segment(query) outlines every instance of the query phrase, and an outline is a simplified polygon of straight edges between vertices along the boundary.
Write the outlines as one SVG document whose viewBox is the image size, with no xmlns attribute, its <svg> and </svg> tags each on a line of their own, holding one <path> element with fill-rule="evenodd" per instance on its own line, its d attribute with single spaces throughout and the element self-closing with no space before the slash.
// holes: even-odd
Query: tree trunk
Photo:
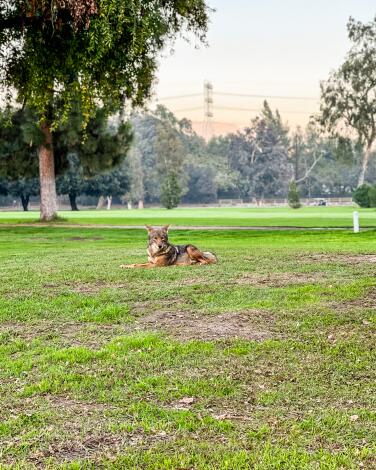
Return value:
<svg viewBox="0 0 376 470">
<path fill-rule="evenodd" d="M 30 196 L 27 194 L 22 194 L 20 195 L 22 206 L 24 211 L 28 211 L 28 207 Z"/>
<path fill-rule="evenodd" d="M 76 193 L 72 193 L 74 192 L 68 194 L 72 212 L 73 211 L 77 211 L 79 210 L 77 206 L 76 199 L 77 196 Z"/>
<path fill-rule="evenodd" d="M 295 143 L 294 168 L 294 179 L 295 181 L 298 180 L 299 174 L 299 160 L 298 145 L 299 144 Z"/>
<path fill-rule="evenodd" d="M 110 210 L 111 208 L 112 200 L 112 196 L 107 196 L 107 210 Z"/>
<path fill-rule="evenodd" d="M 142 199 L 141 198 L 138 202 L 138 209 L 144 209 L 144 203 Z"/>
<path fill-rule="evenodd" d="M 358 178 L 358 182 L 357 187 L 358 187 L 364 184 L 366 172 L 367 172 L 369 159 L 371 152 L 372 144 L 369 144 L 366 149 L 363 156 L 361 170 Z"/>
<path fill-rule="evenodd" d="M 129 201 L 127 203 L 127 209 L 130 210 L 132 209 L 132 203 L 133 202 Z"/>
<path fill-rule="evenodd" d="M 98 200 L 98 202 L 96 208 L 97 209 L 102 209 L 104 205 L 104 197 L 102 196 L 100 196 Z"/>
<path fill-rule="evenodd" d="M 43 122 L 41 125 L 41 129 L 44 135 L 44 142 L 40 145 L 38 150 L 39 162 L 40 186 L 40 219 L 43 221 L 50 221 L 57 217 L 57 201 L 55 179 L 54 156 L 53 151 L 52 134 L 50 128 L 47 123 Z"/>
</svg>

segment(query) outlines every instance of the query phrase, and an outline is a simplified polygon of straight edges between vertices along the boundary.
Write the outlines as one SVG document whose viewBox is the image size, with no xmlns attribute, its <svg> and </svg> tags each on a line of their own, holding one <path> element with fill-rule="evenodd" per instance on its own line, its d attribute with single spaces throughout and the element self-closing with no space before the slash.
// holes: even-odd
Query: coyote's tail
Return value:
<svg viewBox="0 0 376 470">
<path fill-rule="evenodd" d="M 203 254 L 208 262 L 209 263 L 214 264 L 218 262 L 217 256 L 214 254 L 210 252 L 203 252 Z"/>
</svg>

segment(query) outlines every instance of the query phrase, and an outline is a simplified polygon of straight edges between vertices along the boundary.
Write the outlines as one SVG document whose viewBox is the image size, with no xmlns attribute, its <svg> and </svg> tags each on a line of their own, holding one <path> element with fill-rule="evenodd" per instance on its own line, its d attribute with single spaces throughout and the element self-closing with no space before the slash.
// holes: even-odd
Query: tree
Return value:
<svg viewBox="0 0 376 470">
<path fill-rule="evenodd" d="M 60 194 L 68 195 L 72 211 L 78 211 L 76 199 L 85 189 L 85 180 L 83 174 L 83 170 L 78 157 L 75 153 L 68 156 L 69 163 L 69 167 L 67 171 L 62 175 L 58 177 L 56 181 L 57 193 Z"/>
<path fill-rule="evenodd" d="M 294 180 L 290 183 L 288 193 L 288 203 L 291 208 L 296 209 L 300 208 L 301 206 L 299 195 L 296 184 Z"/>
<path fill-rule="evenodd" d="M 235 165 L 232 164 L 233 160 L 230 152 L 230 148 L 234 134 L 224 136 L 214 137 L 208 142 L 207 147 L 208 155 L 215 173 L 215 183 L 217 187 L 217 197 L 226 198 L 237 198 L 240 196 L 238 183 L 240 175 Z"/>
<path fill-rule="evenodd" d="M 37 179 L 38 171 L 38 166 L 36 156 L 37 148 L 33 136 L 36 130 L 34 124 L 30 124 L 33 118 L 32 114 L 28 108 L 21 110 L 15 110 L 8 106 L 3 112 L 0 112 L 0 176 L 2 178 L 3 193 L 8 194 L 21 199 L 22 206 L 24 211 L 28 210 L 30 196 L 38 195 L 39 189 L 39 183 Z"/>
<path fill-rule="evenodd" d="M 363 184 L 357 188 L 353 195 L 353 199 L 356 204 L 363 208 L 367 208 L 371 207 L 370 194 L 371 186 L 367 185 L 368 184 Z"/>
<path fill-rule="evenodd" d="M 179 123 L 179 135 L 184 148 L 184 152 L 183 173 L 186 177 L 186 184 L 187 189 L 183 199 L 184 202 L 194 202 L 209 203 L 217 200 L 218 184 L 216 177 L 217 171 L 220 167 L 218 157 L 210 154 L 208 147 L 204 139 L 196 134 L 192 127 L 192 123 L 186 119 L 182 119 Z"/>
<path fill-rule="evenodd" d="M 349 139 L 355 136 L 363 151 L 363 156 L 357 182 L 358 187 L 363 185 L 372 152 L 372 147 L 376 138 L 376 18 L 372 23 L 364 24 L 350 18 L 348 25 L 348 36 L 352 42 L 352 46 L 343 64 L 330 75 L 329 79 L 321 84 L 321 108 L 320 121 L 324 128 L 335 136 L 341 136 Z"/>
<path fill-rule="evenodd" d="M 72 210 L 78 210 L 76 199 L 78 195 L 84 193 L 87 189 L 87 178 L 91 177 L 95 183 L 89 183 L 90 191 L 93 195 L 95 185 L 102 188 L 99 192 L 104 190 L 102 185 L 106 184 L 112 187 L 110 196 L 120 193 L 128 183 L 128 177 L 122 174 L 125 170 L 118 168 L 125 160 L 133 139 L 133 135 L 129 124 L 120 122 L 119 125 L 110 127 L 103 108 L 97 108 L 94 118 L 90 118 L 85 133 L 79 124 L 72 122 L 59 127 L 56 137 L 56 153 L 64 163 L 68 160 L 68 169 L 57 180 L 57 189 L 59 194 L 68 194 Z M 117 184 L 121 184 L 121 189 L 114 189 Z M 98 175 L 96 180 L 93 175 Z M 105 173 L 102 178 L 101 173 Z"/>
<path fill-rule="evenodd" d="M 86 180 L 86 183 L 83 192 L 88 195 L 93 196 L 107 198 L 109 204 L 108 209 L 111 205 L 112 198 L 116 196 L 123 196 L 129 189 L 129 177 L 122 167 L 121 167 L 96 176 Z"/>
<path fill-rule="evenodd" d="M 3 112 L 0 112 L 0 176 L 13 181 L 17 180 L 19 177 L 28 179 L 33 178 L 38 176 L 38 162 L 36 158 L 37 150 L 37 146 L 35 142 L 37 138 L 34 134 L 35 126 L 29 124 L 34 120 L 34 117 L 28 108 L 21 110 L 16 110 L 8 106 Z"/>
<path fill-rule="evenodd" d="M 376 206 L 376 184 L 370 188 L 368 193 L 370 205 L 370 207 L 375 208 Z"/>
<path fill-rule="evenodd" d="M 135 184 L 140 186 L 137 191 L 142 190 L 142 194 L 148 202 L 155 202 L 163 200 L 169 200 L 173 191 L 177 201 L 187 192 L 187 176 L 184 170 L 184 166 L 187 160 L 187 147 L 185 141 L 188 123 L 186 119 L 179 121 L 172 113 L 162 106 L 158 106 L 152 114 L 143 115 L 139 114 L 131 116 L 134 132 L 134 148 L 132 152 L 136 152 L 131 158 L 130 163 L 140 167 L 131 169 L 131 173 L 136 172 L 132 182 L 133 188 L 132 192 L 136 190 Z M 137 175 L 142 177 L 142 185 L 140 180 L 136 181 Z M 163 196 L 164 191 L 168 193 L 168 197 Z M 139 158 L 139 163 L 134 160 Z"/>
<path fill-rule="evenodd" d="M 15 2 L 4 1 L 0 2 L 0 48 L 7 53 L 2 55 L 2 71 L 0 79 L 5 92 L 10 96 L 13 89 L 17 90 L 19 102 L 26 103 L 36 114 L 42 138 L 38 148 L 41 195 L 41 220 L 52 220 L 56 215 L 56 193 L 54 159 L 54 133 L 59 123 L 67 121 L 71 110 L 77 106 L 83 117 L 83 125 L 87 121 L 99 102 L 103 103 L 108 111 L 120 110 L 126 99 L 134 105 L 141 105 L 149 95 L 154 78 L 160 51 L 182 30 L 192 32 L 204 41 L 207 26 L 209 10 L 204 0 L 191 0 L 187 2 L 172 0 L 157 0 L 149 4 L 135 0 L 123 1 L 111 0 L 20 0 Z"/>
<path fill-rule="evenodd" d="M 19 179 L 14 181 L 7 181 L 7 192 L 11 195 L 20 198 L 22 206 L 24 211 L 28 211 L 29 202 L 31 196 L 36 196 L 39 192 L 39 180 L 36 178 L 32 178 L 28 179 L 24 178 Z"/>
<path fill-rule="evenodd" d="M 184 148 L 180 140 L 176 129 L 170 126 L 168 121 L 164 120 L 157 123 L 157 137 L 155 146 L 157 170 L 161 182 L 160 189 L 161 193 L 160 198 L 161 203 L 167 208 L 171 209 L 178 206 L 183 193 L 182 182 L 182 171 L 184 159 Z"/>
<path fill-rule="evenodd" d="M 177 175 L 171 172 L 164 180 L 162 184 L 160 201 L 165 208 L 170 209 L 176 208 L 179 204 L 181 199 L 181 188 L 178 181 Z"/>
<path fill-rule="evenodd" d="M 128 158 L 128 170 L 130 181 L 130 186 L 128 195 L 128 199 L 129 203 L 137 202 L 139 208 L 143 208 L 144 200 L 144 174 L 142 166 L 142 161 L 141 154 L 138 148 L 135 145 L 129 153 Z"/>
<path fill-rule="evenodd" d="M 97 108 L 94 116 L 89 119 L 85 132 L 82 128 L 82 118 L 79 112 L 71 112 L 69 121 L 59 125 L 54 133 L 54 165 L 57 178 L 58 193 L 69 195 L 72 210 L 77 210 L 76 198 L 85 184 L 84 178 L 116 167 L 124 160 L 130 147 L 133 136 L 130 123 L 120 123 L 116 126 L 110 127 L 105 112 L 103 108 Z M 35 157 L 40 133 L 34 122 L 35 117 L 29 108 L 25 107 L 21 110 L 8 109 L 0 115 L 0 175 L 5 178 L 9 187 L 9 194 L 20 196 L 23 200 L 23 208 L 27 207 L 29 196 L 35 195 L 35 188 L 39 188 L 39 183 L 34 182 L 38 175 L 38 161 Z"/>
<path fill-rule="evenodd" d="M 277 110 L 274 114 L 265 100 L 261 115 L 252 120 L 251 125 L 240 132 L 229 135 L 228 150 L 229 165 L 238 172 L 237 185 L 240 197 L 246 198 L 253 197 L 260 198 L 274 196 L 285 196 L 292 172 L 291 163 L 288 156 L 289 143 L 288 130 L 283 124 Z"/>
</svg>

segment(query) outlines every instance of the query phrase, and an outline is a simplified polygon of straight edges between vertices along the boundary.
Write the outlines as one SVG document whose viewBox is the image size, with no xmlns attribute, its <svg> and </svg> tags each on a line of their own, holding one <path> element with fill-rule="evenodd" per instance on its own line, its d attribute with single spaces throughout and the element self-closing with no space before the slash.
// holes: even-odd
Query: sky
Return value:
<svg viewBox="0 0 376 470">
<path fill-rule="evenodd" d="M 283 118 L 291 127 L 307 125 L 310 114 L 318 110 L 319 82 L 327 78 L 330 72 L 341 64 L 350 44 L 347 38 L 346 24 L 350 16 L 362 21 L 370 21 L 376 16 L 376 3 L 371 0 L 231 0 L 209 0 L 208 4 L 216 10 L 211 16 L 208 35 L 208 46 L 197 46 L 197 40 L 190 43 L 178 38 L 172 55 L 167 49 L 161 57 L 155 92 L 158 102 L 166 105 L 180 117 L 186 117 L 195 122 L 196 130 L 202 129 L 203 114 L 203 84 L 206 79 L 213 84 L 214 133 L 221 133 L 244 126 L 257 114 L 264 98 L 254 98 L 219 95 L 219 92 L 254 95 L 265 95 L 273 108 L 278 108 Z M 194 97 L 171 99 L 166 98 L 196 93 L 201 95 Z M 311 98 L 307 99 L 279 99 L 272 96 Z M 247 111 L 239 110 L 244 107 Z"/>
</svg>

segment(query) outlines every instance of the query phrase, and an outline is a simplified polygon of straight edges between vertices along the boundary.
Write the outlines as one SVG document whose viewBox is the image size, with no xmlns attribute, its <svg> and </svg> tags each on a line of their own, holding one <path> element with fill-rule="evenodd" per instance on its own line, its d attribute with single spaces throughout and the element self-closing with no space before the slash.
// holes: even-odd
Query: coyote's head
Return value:
<svg viewBox="0 0 376 470">
<path fill-rule="evenodd" d="M 170 247 L 168 240 L 168 234 L 169 224 L 162 227 L 153 227 L 146 224 L 146 228 L 148 232 L 148 246 L 150 251 L 153 255 L 160 254 L 166 252 Z"/>
</svg>

